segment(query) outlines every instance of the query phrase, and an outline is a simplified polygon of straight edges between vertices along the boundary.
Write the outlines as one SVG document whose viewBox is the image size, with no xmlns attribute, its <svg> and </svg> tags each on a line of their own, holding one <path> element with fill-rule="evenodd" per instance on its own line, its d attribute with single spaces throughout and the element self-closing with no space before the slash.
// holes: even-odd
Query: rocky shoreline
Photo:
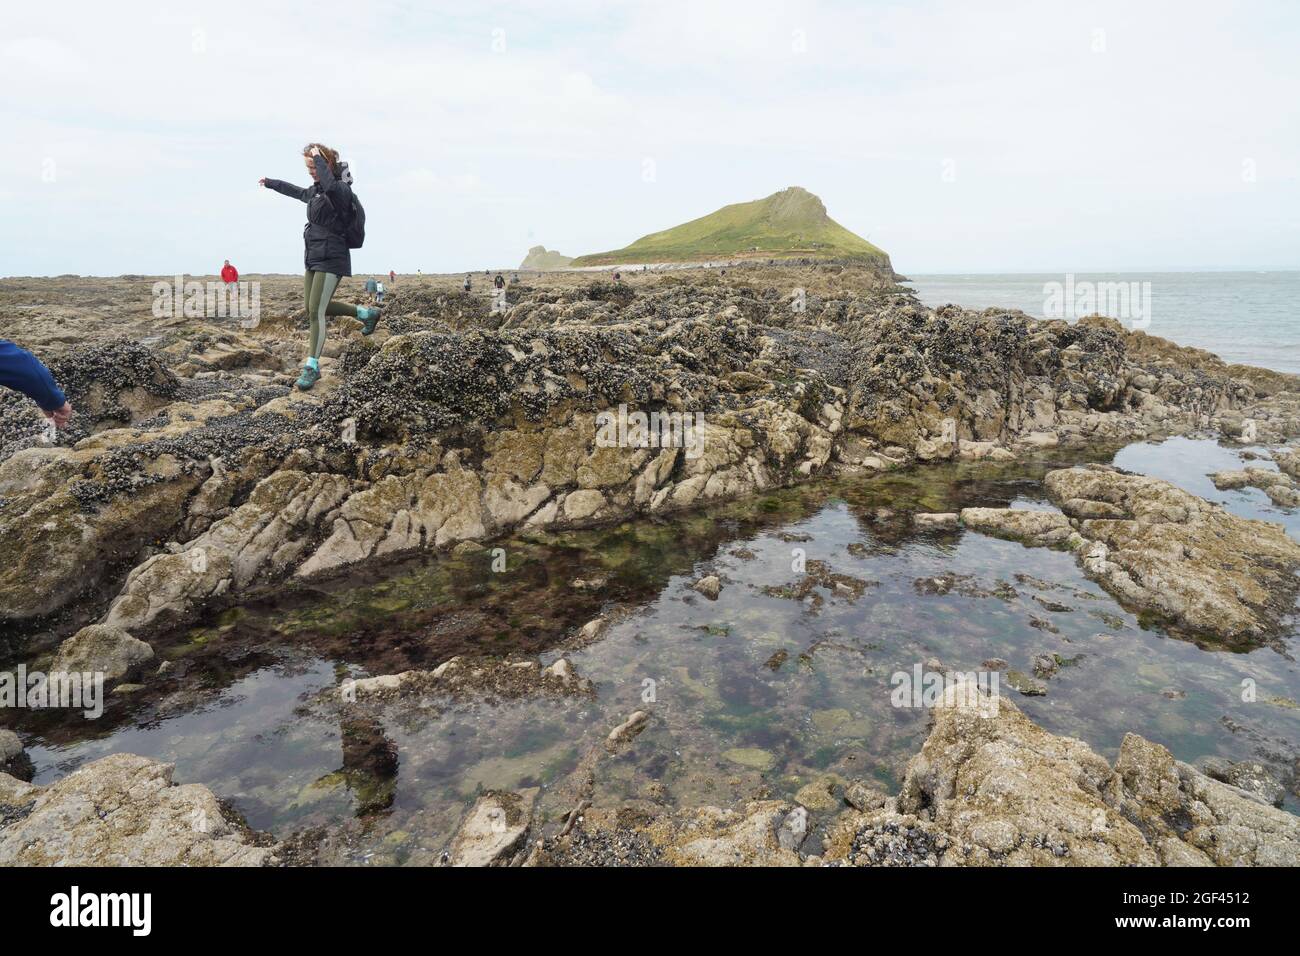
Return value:
<svg viewBox="0 0 1300 956">
<path fill-rule="evenodd" d="M 15 337 L 47 359 L 82 415 L 59 445 L 42 441 L 39 416 L 12 396 L 0 396 L 0 554 L 0 620 L 11 656 L 55 649 L 63 661 L 149 686 L 153 641 L 231 604 L 418 554 L 489 544 L 508 533 L 567 531 L 678 513 L 824 477 L 867 476 L 952 460 L 1007 460 L 1051 450 L 1208 431 L 1236 441 L 1278 446 L 1300 433 L 1300 379 L 1223 362 L 1096 317 L 1072 325 L 991 310 L 927 309 L 885 275 L 840 266 L 750 270 L 732 277 L 653 275 L 622 284 L 554 276 L 512 289 L 510 307 L 500 314 L 447 279 L 398 284 L 374 342 L 343 326 L 331 334 L 323 382 L 310 394 L 289 391 L 303 321 L 289 280 L 267 283 L 267 313 L 254 329 L 206 319 L 153 320 L 144 304 L 108 320 L 81 304 L 35 307 L 29 334 Z M 1004 700 L 1006 714 L 979 725 L 946 708 L 913 767 L 897 798 L 863 796 L 822 852 L 799 854 L 797 807 L 760 804 L 744 813 L 712 807 L 628 823 L 627 810 L 593 808 L 537 844 L 527 822 L 528 794 L 470 812 L 493 833 L 502 814 L 518 838 L 488 853 L 467 835 L 452 856 L 482 862 L 595 862 L 620 847 L 642 862 L 994 862 L 1259 863 L 1296 859 L 1295 818 L 1174 762 L 1166 750 L 1135 737 L 1112 768 L 1076 740 L 1057 743 Z M 950 518 L 975 530 L 1074 552 L 1085 572 L 1126 605 L 1209 646 L 1275 646 L 1294 604 L 1300 548 L 1277 526 L 1237 517 L 1165 482 L 1098 467 L 1053 470 L 1045 482 L 1057 512 L 972 508 Z M 86 786 L 133 790 L 134 774 L 150 780 L 139 819 L 172 817 L 213 797 L 205 788 L 172 788 L 163 765 L 115 754 L 43 789 L 0 776 L 0 861 L 139 861 L 163 850 L 133 850 L 153 824 L 107 830 L 86 819 L 84 840 L 41 851 L 46 817 Z M 951 779 L 978 773 L 977 753 L 1033 751 L 1060 751 L 1032 772 L 989 771 L 992 788 L 1068 779 L 1079 793 L 1036 824 L 1030 797 L 1022 826 L 952 795 Z M 266 842 L 229 822 L 195 844 L 170 844 L 168 861 L 267 863 Z M 693 431 L 671 448 L 602 441 L 602 416 L 630 412 L 669 418 Z M 568 679 L 549 673 L 531 684 L 521 667 L 495 689 L 568 691 Z M 432 690 L 437 680 L 394 675 L 368 691 Z M 1273 488 L 1284 481 L 1247 474 L 1221 480 Z M 6 280 L 2 297 L 25 302 L 22 282 Z M 1288 451 L 1274 453 L 1284 476 L 1293 475 Z M 148 281 L 120 280 L 143 297 Z"/>
<path fill-rule="evenodd" d="M 657 277 L 641 288 L 599 282 L 573 288 L 522 290 L 508 312 L 448 319 L 450 293 L 397 290 L 387 313 L 392 334 L 375 343 L 345 329 L 322 387 L 307 394 L 288 391 L 294 331 L 273 319 L 249 334 L 188 321 L 185 335 L 163 348 L 124 341 L 75 346 L 50 361 L 83 413 L 72 445 L 42 445 L 36 414 L 9 396 L 0 459 L 0 551 L 16 557 L 0 574 L 0 612 L 11 625 L 97 619 L 143 637 L 279 581 L 328 576 L 362 563 L 491 539 L 518 528 L 565 530 L 678 511 L 827 475 L 871 475 L 921 462 L 1012 457 L 1027 451 L 1212 429 L 1277 444 L 1300 430 L 1290 377 L 1236 368 L 1097 318 L 1072 325 L 1014 315 L 921 307 L 911 295 L 868 273 L 849 284 L 842 271 L 830 275 L 851 288 L 806 295 L 799 312 L 776 289 L 752 283 L 694 285 Z M 700 417 L 698 454 L 682 447 L 601 447 L 597 415 L 619 408 Z M 815 271 L 786 281 L 817 281 Z"/>
</svg>

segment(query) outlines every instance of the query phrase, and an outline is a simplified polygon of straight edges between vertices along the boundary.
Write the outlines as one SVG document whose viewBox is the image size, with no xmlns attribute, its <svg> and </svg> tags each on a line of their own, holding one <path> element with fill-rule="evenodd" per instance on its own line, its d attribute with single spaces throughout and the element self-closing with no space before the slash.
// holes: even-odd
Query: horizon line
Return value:
<svg viewBox="0 0 1300 956">
<path fill-rule="evenodd" d="M 1184 274 L 1209 273 L 1248 274 L 1300 273 L 1300 266 L 1263 268 L 1206 266 L 1190 267 L 1175 267 L 1164 266 L 1148 268 L 1102 268 L 969 270 L 916 271 L 895 269 L 902 282 L 912 281 L 912 277 L 1039 276 L 1107 274 L 1115 275 Z M 524 272 L 541 275 L 590 273 L 632 268 L 626 264 L 615 264 L 607 266 L 585 267 L 581 269 L 527 270 L 514 266 L 494 266 L 486 268 L 456 269 L 443 272 L 394 270 L 398 276 L 455 276 L 480 272 Z M 162 272 L 86 273 L 71 272 L 0 275 L 0 281 L 19 279 L 57 279 L 61 278 L 118 279 L 129 277 L 219 276 L 219 272 L 189 272 L 182 270 L 170 270 Z M 240 275 L 276 276 L 299 277 L 301 272 L 279 272 L 241 271 Z M 386 276 L 389 270 L 353 270 L 353 279 L 368 275 Z M 744 267 L 727 267 L 743 271 Z M 700 266 L 699 269 L 720 268 Z M 761 268 L 781 268 L 765 265 Z"/>
</svg>

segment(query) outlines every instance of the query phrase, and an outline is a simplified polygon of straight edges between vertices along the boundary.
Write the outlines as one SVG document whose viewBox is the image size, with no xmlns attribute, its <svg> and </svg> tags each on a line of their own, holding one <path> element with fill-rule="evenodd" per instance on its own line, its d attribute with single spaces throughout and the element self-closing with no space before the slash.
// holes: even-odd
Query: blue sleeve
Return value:
<svg viewBox="0 0 1300 956">
<path fill-rule="evenodd" d="M 67 401 L 63 391 L 59 388 L 50 372 L 35 356 L 11 342 L 0 339 L 0 385 L 19 391 L 32 399 L 45 411 L 53 411 L 62 407 Z"/>
</svg>

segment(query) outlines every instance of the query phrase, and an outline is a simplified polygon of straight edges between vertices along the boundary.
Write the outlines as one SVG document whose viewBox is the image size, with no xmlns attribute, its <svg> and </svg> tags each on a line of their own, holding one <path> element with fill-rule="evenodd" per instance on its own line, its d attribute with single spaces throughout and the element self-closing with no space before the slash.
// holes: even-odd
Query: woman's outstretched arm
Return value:
<svg viewBox="0 0 1300 956">
<path fill-rule="evenodd" d="M 310 198 L 310 188 L 304 188 L 276 179 L 264 178 L 258 181 L 262 186 L 303 202 L 308 202 Z"/>
</svg>

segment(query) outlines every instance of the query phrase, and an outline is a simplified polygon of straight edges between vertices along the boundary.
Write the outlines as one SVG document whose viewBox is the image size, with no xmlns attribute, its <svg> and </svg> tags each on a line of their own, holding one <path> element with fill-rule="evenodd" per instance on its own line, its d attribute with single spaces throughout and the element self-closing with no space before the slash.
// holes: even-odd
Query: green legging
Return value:
<svg viewBox="0 0 1300 956">
<path fill-rule="evenodd" d="M 356 306 L 330 301 L 340 281 L 340 276 L 330 273 L 308 270 L 304 277 L 304 291 L 306 307 L 310 321 L 309 356 L 318 359 L 323 351 L 327 333 L 327 316 L 347 316 L 357 318 Z"/>
</svg>

